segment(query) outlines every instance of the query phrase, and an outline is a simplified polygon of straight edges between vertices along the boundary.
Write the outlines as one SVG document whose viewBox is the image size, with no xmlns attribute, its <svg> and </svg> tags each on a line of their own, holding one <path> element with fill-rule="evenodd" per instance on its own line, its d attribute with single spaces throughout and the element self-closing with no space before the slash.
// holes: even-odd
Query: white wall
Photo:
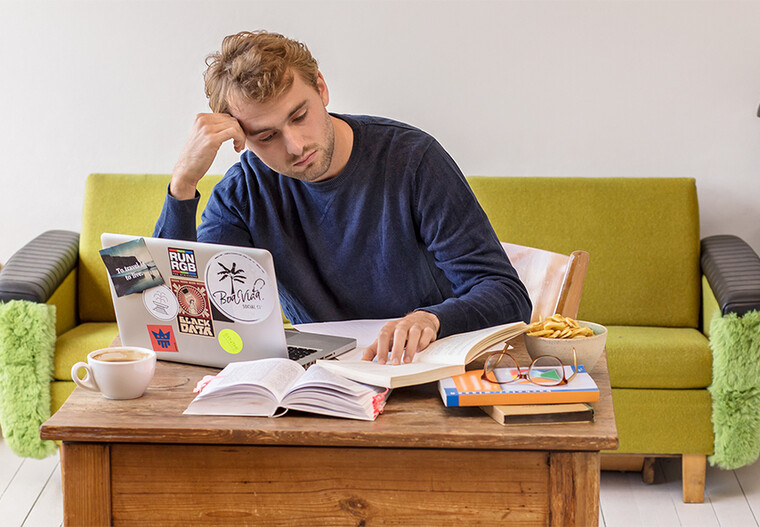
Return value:
<svg viewBox="0 0 760 527">
<path fill-rule="evenodd" d="M 207 111 L 201 78 L 205 55 L 217 49 L 223 36 L 245 29 L 268 28 L 305 41 L 320 62 L 331 91 L 333 111 L 382 115 L 410 122 L 436 135 L 467 174 L 565 176 L 690 176 L 698 181 L 703 234 L 739 233 L 760 253 L 760 119 L 755 116 L 760 99 L 760 2 L 447 1 L 366 2 L 332 1 L 294 2 L 269 1 L 17 2 L 0 1 L 0 94 L 0 263 L 35 235 L 52 228 L 79 229 L 84 181 L 89 172 L 170 173 L 196 112 Z M 220 155 L 211 172 L 221 173 L 238 158 L 230 146 Z"/>
</svg>

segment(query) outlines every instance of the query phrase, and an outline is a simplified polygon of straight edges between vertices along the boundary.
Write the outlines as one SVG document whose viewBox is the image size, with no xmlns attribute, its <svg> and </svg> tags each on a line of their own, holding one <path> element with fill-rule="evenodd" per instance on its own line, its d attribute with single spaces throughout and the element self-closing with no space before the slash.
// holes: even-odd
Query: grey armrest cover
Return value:
<svg viewBox="0 0 760 527">
<path fill-rule="evenodd" d="M 732 235 L 717 235 L 704 238 L 701 242 L 701 268 L 708 281 L 721 309 L 722 314 L 736 313 L 740 316 L 751 310 L 760 310 L 760 258 L 749 245 L 740 238 Z"/>
<path fill-rule="evenodd" d="M 0 301 L 25 300 L 42 303 L 47 301 L 53 293 L 78 263 L 79 233 L 61 230 L 51 230 L 42 234 L 17 251 L 0 271 Z"/>
</svg>

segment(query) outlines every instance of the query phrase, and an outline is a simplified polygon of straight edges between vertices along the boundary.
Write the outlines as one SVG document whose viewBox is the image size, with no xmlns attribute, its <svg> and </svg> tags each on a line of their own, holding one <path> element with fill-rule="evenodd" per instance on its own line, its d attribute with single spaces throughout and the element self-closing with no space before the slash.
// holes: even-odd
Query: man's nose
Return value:
<svg viewBox="0 0 760 527">
<path fill-rule="evenodd" d="M 283 130 L 283 136 L 286 148 L 288 153 L 294 156 L 299 156 L 303 153 L 304 143 L 303 137 L 299 133 L 294 130 Z"/>
</svg>

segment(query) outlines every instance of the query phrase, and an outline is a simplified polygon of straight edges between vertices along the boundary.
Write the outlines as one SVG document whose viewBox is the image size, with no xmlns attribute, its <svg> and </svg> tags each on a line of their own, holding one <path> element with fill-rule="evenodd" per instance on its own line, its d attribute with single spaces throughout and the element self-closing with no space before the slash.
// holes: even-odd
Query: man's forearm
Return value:
<svg viewBox="0 0 760 527">
<path fill-rule="evenodd" d="M 435 306 L 425 307 L 424 310 L 436 315 L 440 322 L 440 329 L 438 333 L 438 339 L 454 334 L 517 321 L 529 322 L 532 308 L 530 300 L 521 284 L 515 283 L 506 283 L 500 279 L 491 281 L 484 281 L 474 287 L 467 293 L 457 298 L 450 298 L 442 303 Z"/>
<path fill-rule="evenodd" d="M 179 200 L 167 191 L 167 193 L 162 211 L 156 224 L 153 235 L 154 237 L 175 239 L 189 241 L 197 241 L 196 220 L 196 214 L 199 200 L 199 196 L 196 191 L 191 198 L 186 200 Z"/>
</svg>

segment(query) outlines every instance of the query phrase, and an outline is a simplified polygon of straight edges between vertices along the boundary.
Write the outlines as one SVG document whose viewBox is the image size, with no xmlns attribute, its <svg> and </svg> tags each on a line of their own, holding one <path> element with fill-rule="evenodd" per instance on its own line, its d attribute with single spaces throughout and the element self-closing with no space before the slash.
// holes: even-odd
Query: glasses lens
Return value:
<svg viewBox="0 0 760 527">
<path fill-rule="evenodd" d="M 513 382 L 519 378 L 520 371 L 516 362 L 512 356 L 506 353 L 494 353 L 487 358 L 484 368 L 484 377 L 490 382 L 500 384 L 505 384 Z"/>
<path fill-rule="evenodd" d="M 552 356 L 544 356 L 536 359 L 532 364 L 528 373 L 529 380 L 535 384 L 545 386 L 555 386 L 560 384 L 563 379 L 563 366 L 560 360 Z"/>
</svg>

